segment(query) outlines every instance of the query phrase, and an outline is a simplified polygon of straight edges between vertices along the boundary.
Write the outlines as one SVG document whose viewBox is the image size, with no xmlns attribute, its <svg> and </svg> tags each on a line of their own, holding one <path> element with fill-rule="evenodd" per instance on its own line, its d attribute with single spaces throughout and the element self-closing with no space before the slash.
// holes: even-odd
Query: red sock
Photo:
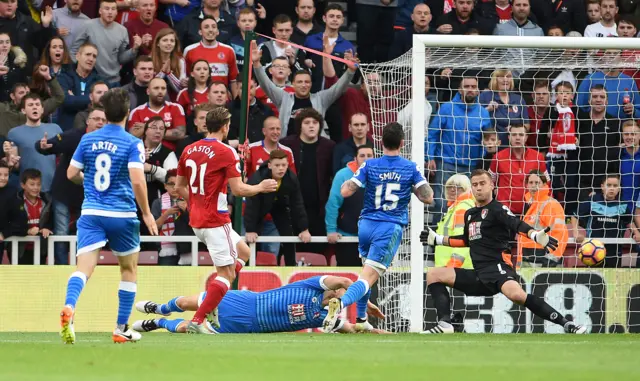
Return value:
<svg viewBox="0 0 640 381">
<path fill-rule="evenodd" d="M 245 264 L 245 263 L 243 260 L 239 259 L 237 259 L 235 265 L 235 271 L 236 275 L 240 273 L 240 272 L 243 268 Z"/>
<path fill-rule="evenodd" d="M 204 320 L 206 315 L 215 309 L 218 305 L 228 290 L 229 288 L 229 283 L 227 279 L 220 277 L 209 283 L 207 289 L 207 293 L 205 298 L 193 317 L 191 321 L 201 324 Z"/>
</svg>

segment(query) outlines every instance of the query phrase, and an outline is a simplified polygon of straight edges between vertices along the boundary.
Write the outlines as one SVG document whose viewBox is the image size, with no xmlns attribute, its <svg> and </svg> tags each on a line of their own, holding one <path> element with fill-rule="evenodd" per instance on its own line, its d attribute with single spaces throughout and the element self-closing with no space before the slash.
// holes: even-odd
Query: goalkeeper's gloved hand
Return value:
<svg viewBox="0 0 640 381">
<path fill-rule="evenodd" d="M 428 245 L 429 246 L 441 245 L 443 244 L 444 236 L 438 234 L 430 228 L 429 227 L 427 231 L 422 231 L 420 237 L 420 241 L 422 242 L 424 246 Z"/>
<path fill-rule="evenodd" d="M 558 240 L 546 233 L 550 231 L 550 227 L 548 227 L 543 230 L 537 230 L 539 231 L 532 230 L 529 234 L 529 238 L 544 248 L 551 250 L 556 250 L 558 246 Z"/>
</svg>

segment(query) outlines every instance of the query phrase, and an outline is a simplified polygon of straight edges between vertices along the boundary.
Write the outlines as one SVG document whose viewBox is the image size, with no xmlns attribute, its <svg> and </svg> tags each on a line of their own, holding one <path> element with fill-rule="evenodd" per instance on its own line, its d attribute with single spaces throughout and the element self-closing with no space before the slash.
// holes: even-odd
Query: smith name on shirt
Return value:
<svg viewBox="0 0 640 381">
<path fill-rule="evenodd" d="M 210 148 L 212 147 L 199 145 L 199 146 L 190 147 L 187 153 L 189 155 L 195 152 L 201 152 L 208 156 L 210 160 L 211 159 L 215 156 L 215 152 Z"/>
<path fill-rule="evenodd" d="M 380 181 L 389 181 L 387 180 L 395 181 L 399 182 L 401 178 L 401 175 L 395 172 L 388 172 L 386 173 L 380 174 L 379 177 Z"/>
<path fill-rule="evenodd" d="M 92 151 L 101 150 L 106 150 L 112 152 L 110 153 L 114 153 L 117 151 L 118 147 L 117 145 L 111 142 L 107 141 L 101 141 L 96 143 L 92 143 Z"/>
</svg>

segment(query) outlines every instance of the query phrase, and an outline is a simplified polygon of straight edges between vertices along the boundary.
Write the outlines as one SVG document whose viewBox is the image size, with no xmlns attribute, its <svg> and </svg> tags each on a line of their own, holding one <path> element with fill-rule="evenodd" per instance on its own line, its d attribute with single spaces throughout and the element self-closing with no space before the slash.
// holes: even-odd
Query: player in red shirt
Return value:
<svg viewBox="0 0 640 381">
<path fill-rule="evenodd" d="M 207 103 L 208 99 L 209 86 L 211 82 L 211 70 L 207 61 L 201 59 L 194 62 L 192 67 L 190 69 L 190 74 L 187 87 L 179 92 L 176 99 L 176 102 L 181 105 L 188 117 L 193 111 L 193 110 L 198 104 Z"/>
<path fill-rule="evenodd" d="M 213 325 L 219 327 L 216 308 L 250 255 L 249 247 L 231 227 L 226 194 L 228 183 L 233 194 L 240 197 L 250 197 L 260 193 L 268 193 L 275 192 L 277 188 L 277 181 L 268 178 L 257 185 L 247 185 L 242 180 L 240 169 L 239 157 L 235 150 L 222 142 L 228 135 L 231 119 L 231 113 L 226 108 L 216 108 L 207 114 L 206 123 L 208 132 L 207 137 L 186 147 L 179 161 L 176 182 L 176 189 L 184 199 L 188 200 L 190 212 L 190 224 L 196 235 L 206 246 L 216 268 L 217 278 L 207 283 L 207 295 L 187 327 L 188 333 L 213 334 L 203 323 L 206 315 Z"/>
<path fill-rule="evenodd" d="M 221 43 L 216 40 L 219 34 L 217 23 L 214 18 L 205 15 L 200 24 L 200 33 L 202 37 L 201 41 L 185 48 L 184 53 L 187 69 L 188 71 L 196 60 L 203 59 L 209 63 L 211 70 L 212 81 L 220 81 L 230 87 L 234 99 L 239 95 L 240 89 L 236 81 L 239 71 L 237 66 L 235 53 L 232 47 Z"/>
<path fill-rule="evenodd" d="M 296 169 L 293 155 L 290 148 L 279 143 L 281 131 L 281 123 L 279 119 L 273 115 L 264 119 L 262 131 L 264 136 L 263 140 L 249 144 L 249 148 L 248 155 L 245 155 L 246 177 L 250 178 L 262 164 L 269 161 L 271 151 L 278 149 L 284 151 L 287 156 L 289 169 L 296 174 Z"/>
<path fill-rule="evenodd" d="M 166 130 L 163 142 L 163 145 L 172 150 L 176 149 L 176 142 L 182 140 L 186 134 L 186 127 L 185 114 L 183 109 L 179 104 L 165 101 L 167 90 L 165 79 L 157 78 L 152 79 L 148 86 L 147 92 L 149 96 L 149 102 L 138 107 L 132 110 L 128 121 L 129 132 L 136 137 L 141 137 L 144 130 L 144 125 L 147 120 L 153 116 L 161 116 L 164 122 Z"/>
</svg>

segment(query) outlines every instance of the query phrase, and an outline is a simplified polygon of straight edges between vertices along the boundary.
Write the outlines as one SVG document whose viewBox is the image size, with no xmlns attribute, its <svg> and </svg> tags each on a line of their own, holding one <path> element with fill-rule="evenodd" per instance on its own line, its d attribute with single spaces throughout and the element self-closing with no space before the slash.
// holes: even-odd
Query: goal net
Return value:
<svg viewBox="0 0 640 381">
<path fill-rule="evenodd" d="M 465 183 L 455 173 L 468 177 L 473 168 L 489 169 L 497 187 L 493 196 L 532 225 L 551 226 L 562 242 L 556 253 L 541 253 L 530 242 L 514 241 L 512 253 L 525 291 L 543 298 L 561 313 L 588 327 L 590 332 L 640 332 L 640 262 L 634 237 L 634 207 L 640 192 L 640 130 L 633 120 L 640 116 L 640 95 L 636 81 L 640 82 L 640 45 L 632 39 L 503 37 L 497 36 L 428 36 L 414 36 L 414 49 L 392 61 L 361 66 L 369 97 L 375 146 L 381 152 L 382 126 L 397 121 L 405 127 L 406 140 L 402 154 L 427 171 L 437 199 L 429 209 L 412 200 L 409 224 L 393 265 L 380 280 L 375 299 L 387 316 L 379 327 L 396 332 L 419 331 L 436 322 L 436 313 L 427 291 L 425 275 L 432 266 L 473 266 L 468 252 L 422 248 L 418 236 L 427 224 L 445 235 L 456 228 L 455 213 L 463 213 L 473 201 L 465 202 Z M 465 332 L 525 333 L 560 333 L 562 328 L 543 321 L 501 295 L 490 297 L 468 297 L 452 289 L 452 313 L 462 316 Z M 597 238 L 606 249 L 605 263 L 588 268 L 578 255 L 579 242 Z"/>
</svg>

